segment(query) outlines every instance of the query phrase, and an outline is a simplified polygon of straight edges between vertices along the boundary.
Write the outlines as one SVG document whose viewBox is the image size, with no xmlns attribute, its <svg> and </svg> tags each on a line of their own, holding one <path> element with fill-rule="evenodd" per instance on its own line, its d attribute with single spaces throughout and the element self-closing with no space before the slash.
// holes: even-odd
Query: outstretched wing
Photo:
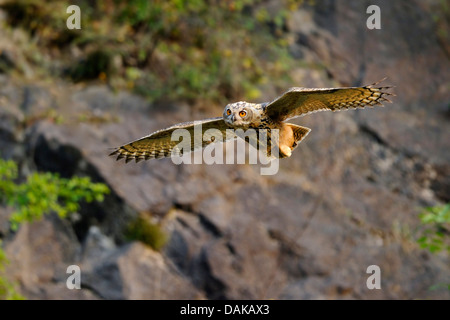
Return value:
<svg viewBox="0 0 450 320">
<path fill-rule="evenodd" d="M 275 121 L 282 121 L 315 112 L 329 110 L 335 111 L 352 108 L 362 108 L 369 106 L 382 105 L 382 102 L 392 102 L 384 96 L 394 94 L 384 91 L 392 87 L 380 87 L 374 86 L 381 81 L 376 83 L 362 87 L 326 88 L 304 88 L 296 87 L 292 88 L 276 99 L 265 106 L 266 114 Z"/>
<path fill-rule="evenodd" d="M 137 162 L 144 160 L 175 156 L 180 156 L 185 153 L 200 149 L 213 142 L 219 142 L 235 138 L 231 131 L 225 131 L 230 128 L 225 124 L 222 117 L 219 117 L 197 121 L 180 123 L 165 129 L 160 130 L 134 141 L 117 148 L 109 156 L 117 155 L 117 160 L 125 158 L 126 163 L 134 159 Z"/>
</svg>

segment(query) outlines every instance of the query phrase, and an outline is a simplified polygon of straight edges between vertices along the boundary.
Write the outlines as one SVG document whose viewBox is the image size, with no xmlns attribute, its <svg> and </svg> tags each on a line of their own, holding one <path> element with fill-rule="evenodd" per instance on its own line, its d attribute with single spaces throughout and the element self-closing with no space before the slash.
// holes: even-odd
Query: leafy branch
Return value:
<svg viewBox="0 0 450 320">
<path fill-rule="evenodd" d="M 15 209 L 10 218 L 11 229 L 16 231 L 21 223 L 34 221 L 42 218 L 44 214 L 48 214 L 54 212 L 63 218 L 70 214 L 79 210 L 81 201 L 91 202 L 96 201 L 100 202 L 104 200 L 104 195 L 109 193 L 109 188 L 104 184 L 91 182 L 90 178 L 86 177 L 73 177 L 69 179 L 61 178 L 58 174 L 49 172 L 43 173 L 36 172 L 28 176 L 25 182 L 19 184 L 17 181 L 19 177 L 17 164 L 13 161 L 0 159 L 0 204 L 5 204 Z M 8 261 L 0 242 L 0 299 L 25 299 L 15 289 L 14 284 L 7 280 L 2 274 Z"/>
<path fill-rule="evenodd" d="M 108 188 L 105 184 L 91 182 L 90 177 L 73 177 L 69 179 L 62 178 L 56 173 L 45 172 L 45 173 L 36 172 L 28 176 L 24 183 L 16 183 L 18 176 L 17 164 L 12 161 L 7 161 L 0 159 L 0 201 L 11 207 L 15 208 L 15 210 L 10 218 L 11 228 L 16 231 L 20 223 L 27 221 L 33 221 L 42 218 L 42 215 L 54 212 L 64 219 L 68 214 L 79 211 L 81 201 L 91 202 L 96 201 L 100 202 L 104 200 L 104 195 L 110 192 Z"/>
<path fill-rule="evenodd" d="M 450 203 L 445 205 L 425 208 L 419 216 L 422 224 L 421 237 L 417 241 L 421 247 L 427 249 L 434 254 L 445 250 L 450 254 Z"/>
</svg>

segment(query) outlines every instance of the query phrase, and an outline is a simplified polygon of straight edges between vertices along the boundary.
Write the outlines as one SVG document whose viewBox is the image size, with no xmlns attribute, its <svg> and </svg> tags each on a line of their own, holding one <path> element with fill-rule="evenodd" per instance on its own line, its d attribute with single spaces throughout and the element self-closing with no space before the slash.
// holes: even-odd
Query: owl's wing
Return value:
<svg viewBox="0 0 450 320">
<path fill-rule="evenodd" d="M 313 112 L 329 110 L 336 111 L 352 108 L 362 108 L 368 106 L 382 105 L 382 102 L 392 102 L 384 96 L 395 94 L 384 91 L 392 87 L 378 87 L 374 86 L 381 81 L 376 83 L 362 87 L 324 88 L 304 88 L 296 87 L 292 88 L 273 101 L 265 105 L 265 109 L 268 116 L 276 121 L 283 121 L 288 119 L 302 116 Z"/>
<path fill-rule="evenodd" d="M 213 142 L 219 142 L 236 138 L 231 130 L 225 131 L 230 128 L 225 124 L 222 117 L 203 120 L 176 124 L 168 128 L 157 131 L 151 134 L 117 148 L 109 156 L 117 155 L 117 160 L 125 158 L 126 163 L 134 159 L 137 162 L 144 160 L 175 156 L 180 156 L 186 153 L 203 148 Z"/>
</svg>

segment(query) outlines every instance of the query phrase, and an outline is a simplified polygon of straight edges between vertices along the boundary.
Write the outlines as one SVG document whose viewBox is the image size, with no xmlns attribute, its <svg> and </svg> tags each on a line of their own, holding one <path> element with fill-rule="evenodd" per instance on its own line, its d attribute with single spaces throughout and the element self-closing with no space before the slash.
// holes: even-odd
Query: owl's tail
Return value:
<svg viewBox="0 0 450 320">
<path fill-rule="evenodd" d="M 291 147 L 294 148 L 308 135 L 311 130 L 310 128 L 304 127 L 297 125 L 288 123 L 287 126 L 288 124 L 291 128 L 293 132 L 294 140 L 294 145 Z"/>
<path fill-rule="evenodd" d="M 289 123 L 284 123 L 284 128 L 281 133 L 280 137 L 279 146 L 279 158 L 283 158 L 290 157 L 292 152 L 298 145 L 309 133 L 311 129 L 297 125 Z"/>
</svg>

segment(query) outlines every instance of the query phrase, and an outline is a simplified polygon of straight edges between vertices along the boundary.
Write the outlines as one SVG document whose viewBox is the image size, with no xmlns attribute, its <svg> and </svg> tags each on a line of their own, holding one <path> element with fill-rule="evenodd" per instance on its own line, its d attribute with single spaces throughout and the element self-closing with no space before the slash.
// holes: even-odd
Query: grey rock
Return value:
<svg viewBox="0 0 450 320">
<path fill-rule="evenodd" d="M 103 259 L 108 255 L 112 253 L 116 248 L 114 241 L 110 238 L 104 235 L 101 231 L 97 226 L 91 226 L 88 231 L 81 248 L 81 255 L 80 259 L 83 264 L 93 264 L 97 263 Z"/>
<path fill-rule="evenodd" d="M 13 208 L 2 206 L 0 206 L 0 238 L 4 236 L 8 233 L 10 227 L 9 223 L 9 219 L 13 211 Z"/>
<path fill-rule="evenodd" d="M 14 58 L 11 52 L 6 50 L 2 50 L 0 54 L 0 73 L 6 73 L 15 68 L 15 63 Z"/>
<path fill-rule="evenodd" d="M 280 169 L 276 176 L 260 176 L 258 165 L 175 165 L 168 159 L 126 164 L 107 157 L 109 149 L 178 122 L 220 115 L 220 108 L 201 113 L 185 105 L 155 106 L 130 93 L 114 93 L 105 86 L 89 86 L 85 88 L 68 88 L 63 84 L 54 92 L 43 86 L 16 86 L 0 76 L 0 104 L 0 145 L 8 151 L 12 145 L 27 151 L 5 154 L 25 160 L 30 168 L 59 172 L 62 176 L 87 175 L 110 186 L 112 192 L 103 203 L 82 207 L 79 220 L 70 225 L 51 220 L 24 226 L 14 235 L 4 228 L 6 250 L 12 261 L 9 274 L 20 282 L 22 292 L 31 298 L 118 299 L 422 299 L 450 298 L 449 290 L 429 290 L 434 285 L 447 282 L 450 275 L 448 255 L 430 255 L 415 243 L 420 208 L 449 201 L 449 165 L 450 155 L 447 101 L 449 75 L 438 70 L 448 70 L 449 61 L 444 49 L 438 43 L 433 27 L 432 10 L 413 1 L 409 3 L 382 1 L 382 30 L 368 30 L 365 25 L 368 1 L 344 3 L 320 0 L 314 7 L 301 7 L 287 23 L 288 32 L 296 39 L 291 51 L 296 57 L 325 70 L 296 69 L 291 72 L 296 86 L 324 86 L 368 84 L 387 76 L 386 84 L 396 85 L 394 103 L 382 109 L 335 113 L 320 113 L 294 121 L 312 128 L 312 132 L 291 157 L 280 162 Z M 151 215 L 171 237 L 160 254 L 139 243 L 124 243 L 123 230 L 140 212 Z M 18 128 L 26 117 L 45 108 L 47 99 L 50 106 L 65 117 L 62 125 L 43 118 L 25 128 Z M 82 291 L 69 292 L 64 289 L 67 263 L 80 265 L 82 270 Z M 366 287 L 367 267 L 376 264 L 382 269 L 382 290 L 370 290 Z M 112 121 L 79 121 L 79 112 Z M 31 273 L 31 263 L 37 266 L 36 273 Z M 1 220 L 8 215 L 0 211 Z"/>
<path fill-rule="evenodd" d="M 67 266 L 77 264 L 76 257 L 79 246 L 74 233 L 66 221 L 63 221 L 56 217 L 50 217 L 41 221 L 22 224 L 12 240 L 5 242 L 4 247 L 9 262 L 6 266 L 6 276 L 19 284 L 19 290 L 25 297 L 41 299 L 42 289 L 46 292 L 44 296 L 50 299 L 60 299 L 64 296 L 82 296 L 85 294 L 81 293 L 74 295 L 59 289 L 66 287 L 66 291 L 70 290 L 65 286 L 68 275 L 66 274 Z"/>
<path fill-rule="evenodd" d="M 202 298 L 202 294 L 198 291 L 192 288 L 192 284 L 182 276 L 178 275 L 175 269 L 166 263 L 162 255 L 158 253 L 138 242 L 120 247 L 105 259 L 86 271 L 85 275 L 82 279 L 82 285 L 91 288 L 96 294 L 105 299 L 131 299 L 135 300 L 144 299 L 198 299 Z"/>
</svg>

